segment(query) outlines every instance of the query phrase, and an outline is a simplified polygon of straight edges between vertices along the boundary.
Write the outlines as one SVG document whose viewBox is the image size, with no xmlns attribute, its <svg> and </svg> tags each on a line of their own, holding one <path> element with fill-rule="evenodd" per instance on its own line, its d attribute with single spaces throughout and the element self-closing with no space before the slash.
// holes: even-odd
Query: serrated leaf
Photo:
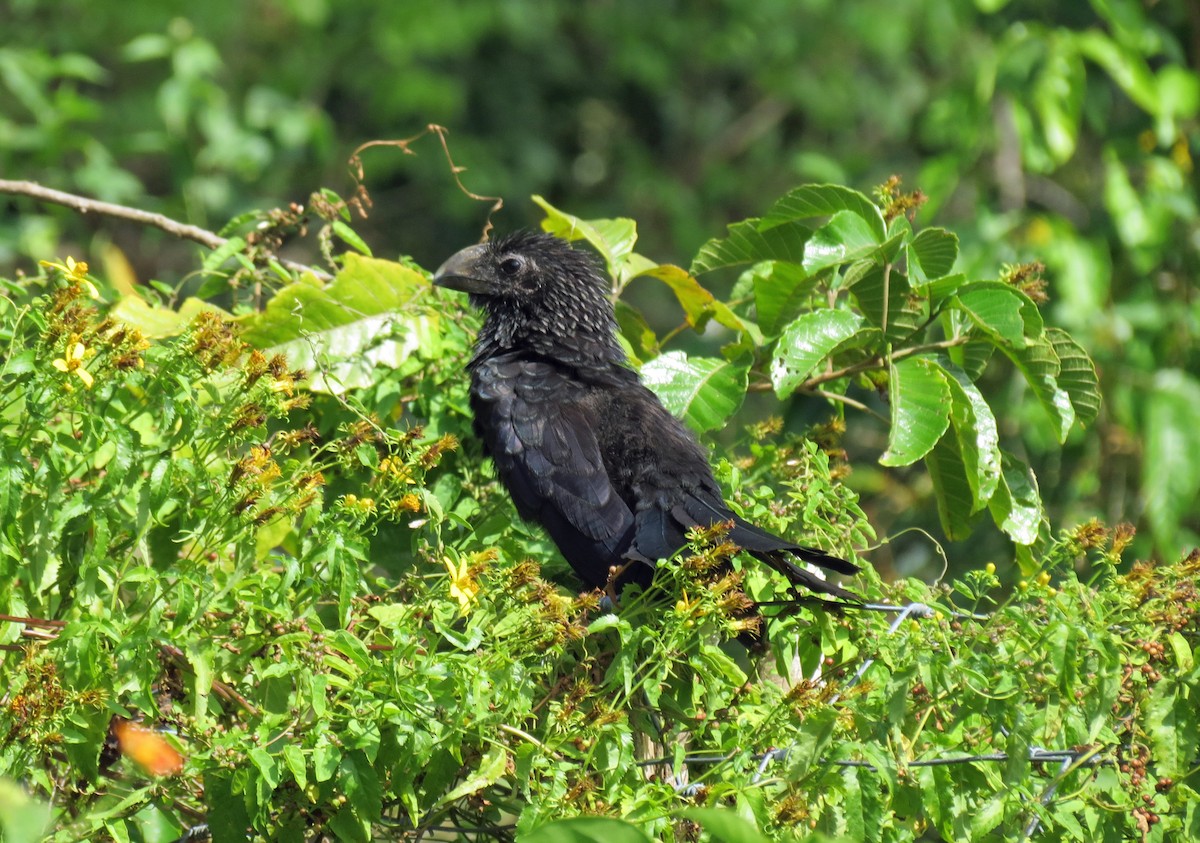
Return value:
<svg viewBox="0 0 1200 843">
<path fill-rule="evenodd" d="M 1059 442 L 1064 442 L 1075 419 L 1075 412 L 1067 392 L 1060 387 L 1057 381 L 1060 367 L 1059 362 L 1049 339 L 1044 335 L 1029 341 L 1023 349 L 1000 345 L 1001 350 L 1016 364 L 1052 421 Z"/>
<path fill-rule="evenodd" d="M 956 235 L 941 228 L 927 228 L 918 233 L 908 245 L 909 259 L 909 273 L 915 285 L 921 285 L 928 281 L 946 276 L 952 269 L 958 254 L 958 239 Z"/>
<path fill-rule="evenodd" d="M 879 207 L 863 194 L 841 185 L 822 184 L 801 186 L 791 191 L 775 203 L 763 220 L 763 225 L 767 228 L 806 218 L 834 215 L 841 211 L 851 212 L 866 222 L 876 243 L 882 243 L 886 238 L 887 226 Z"/>
<path fill-rule="evenodd" d="M 262 312 L 237 319 L 244 327 L 242 339 L 269 354 L 283 353 L 291 365 L 312 373 L 311 389 L 335 393 L 373 383 L 375 366 L 399 368 L 420 350 L 430 351 L 438 346 L 437 316 L 432 307 L 417 307 L 431 286 L 421 274 L 398 263 L 346 253 L 344 266 L 331 283 L 324 285 L 309 275 L 277 292 Z"/>
<path fill-rule="evenodd" d="M 712 238 L 701 247 L 689 270 L 694 275 L 724 267 L 770 260 L 779 260 L 802 264 L 805 256 L 805 245 L 812 234 L 812 229 L 798 223 L 785 223 L 760 232 L 758 219 L 749 219 L 728 226 L 726 238 Z"/>
<path fill-rule="evenodd" d="M 641 379 L 674 415 L 681 418 L 694 430 L 701 432 L 721 427 L 741 405 L 746 393 L 747 369 L 717 358 L 689 357 L 684 352 L 674 351 L 662 355 L 646 363 L 641 370 Z"/>
<path fill-rule="evenodd" d="M 892 364 L 889 368 L 889 399 L 891 406 L 891 425 L 887 450 L 880 458 L 880 464 L 891 466 L 909 465 L 929 453 L 950 425 L 949 405 L 951 396 L 946 376 L 936 361 L 923 357 L 912 356 Z"/>
<path fill-rule="evenodd" d="M 997 489 L 989 501 L 989 509 L 996 524 L 1016 543 L 1022 545 L 1031 545 L 1036 541 L 1043 516 L 1043 508 L 1035 476 L 1026 464 L 1006 452 L 1003 456 L 1002 471 Z"/>
<path fill-rule="evenodd" d="M 1028 297 L 1012 286 L 999 282 L 976 282 L 961 288 L 955 297 L 954 305 L 967 315 L 975 325 L 985 332 L 1016 348 L 1024 347 L 1027 338 L 1039 336 L 1043 333 L 1043 321 L 1034 303 Z"/>
<path fill-rule="evenodd" d="M 850 289 L 863 313 L 871 323 L 883 329 L 888 340 L 898 342 L 912 335 L 926 319 L 925 302 L 910 295 L 911 289 L 907 276 L 895 269 L 888 271 L 882 266 L 874 265 L 856 277 L 850 285 Z"/>
<path fill-rule="evenodd" d="M 819 310 L 798 317 L 785 328 L 776 346 L 771 365 L 771 380 L 777 395 L 781 400 L 794 392 L 823 360 L 840 345 L 854 335 L 864 324 L 862 317 L 852 311 L 840 310 Z"/>
<path fill-rule="evenodd" d="M 1100 408 L 1101 394 L 1094 363 L 1083 348 L 1065 330 L 1052 327 L 1046 329 L 1046 334 L 1059 361 L 1060 370 L 1057 379 L 1058 385 L 1066 390 L 1075 411 L 1076 421 L 1086 427 L 1097 417 Z"/>
<path fill-rule="evenodd" d="M 810 275 L 799 265 L 787 262 L 769 261 L 757 265 L 751 270 L 753 295 L 758 322 L 764 333 L 769 336 L 774 336 L 791 320 L 800 314 L 814 288 L 825 274 Z"/>
</svg>

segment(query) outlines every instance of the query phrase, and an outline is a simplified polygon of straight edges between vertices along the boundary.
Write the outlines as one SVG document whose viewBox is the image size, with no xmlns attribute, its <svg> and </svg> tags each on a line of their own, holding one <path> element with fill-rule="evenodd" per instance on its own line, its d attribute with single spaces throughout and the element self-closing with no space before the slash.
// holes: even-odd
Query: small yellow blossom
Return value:
<svg viewBox="0 0 1200 843">
<path fill-rule="evenodd" d="M 61 372 L 66 373 L 74 372 L 87 388 L 91 388 L 94 382 L 92 375 L 83 367 L 83 360 L 87 350 L 81 342 L 76 342 L 65 351 L 64 358 L 57 358 L 52 361 L 52 365 Z"/>
<path fill-rule="evenodd" d="M 47 268 L 59 270 L 69 281 L 82 285 L 92 299 L 99 299 L 99 292 L 95 285 L 88 279 L 87 275 L 89 267 L 87 263 L 82 261 L 75 261 L 72 257 L 68 256 L 63 264 L 47 261 L 40 261 L 40 265 Z"/>
<path fill-rule="evenodd" d="M 458 600 L 461 613 L 465 614 L 479 591 L 479 585 L 471 576 L 466 559 L 462 559 L 457 563 L 446 557 L 443 561 L 450 578 L 450 596 Z"/>
</svg>

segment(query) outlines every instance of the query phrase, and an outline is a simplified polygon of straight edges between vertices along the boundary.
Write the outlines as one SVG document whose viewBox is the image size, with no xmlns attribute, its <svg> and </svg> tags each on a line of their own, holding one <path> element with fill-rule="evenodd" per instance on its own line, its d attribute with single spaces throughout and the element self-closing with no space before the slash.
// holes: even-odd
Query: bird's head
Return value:
<svg viewBox="0 0 1200 843">
<path fill-rule="evenodd" d="M 590 253 L 572 248 L 568 242 L 548 234 L 523 231 L 460 250 L 435 271 L 434 285 L 469 293 L 472 303 L 484 309 L 497 329 L 501 329 L 515 337 L 537 334 L 554 337 L 565 337 L 581 332 L 609 336 L 615 327 L 612 304 L 608 296 L 608 284 Z"/>
</svg>

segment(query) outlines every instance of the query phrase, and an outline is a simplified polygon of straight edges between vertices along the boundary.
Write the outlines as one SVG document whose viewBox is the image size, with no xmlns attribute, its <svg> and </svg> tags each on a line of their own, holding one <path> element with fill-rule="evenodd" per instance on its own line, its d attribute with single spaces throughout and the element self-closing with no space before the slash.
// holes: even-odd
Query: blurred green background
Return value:
<svg viewBox="0 0 1200 843">
<path fill-rule="evenodd" d="M 1046 263 L 1048 321 L 1069 329 L 1097 360 L 1106 401 L 1098 422 L 1059 449 L 1033 399 L 1004 374 L 993 379 L 1003 436 L 1022 443 L 1057 528 L 1092 517 L 1139 525 L 1139 554 L 1172 557 L 1196 542 L 1200 526 L 1200 295 L 1195 157 L 1200 151 L 1200 6 L 1192 0 L 1039 0 L 1035 2 L 928 0 L 716 0 L 693 2 L 533 0 L 363 3 L 285 0 L 191 4 L 142 0 L 0 1 L 0 178 L 23 179 L 161 213 L 214 230 L 242 211 L 302 202 L 318 187 L 353 193 L 346 158 L 363 141 L 414 136 L 429 122 L 449 127 L 451 150 L 471 191 L 505 197 L 499 230 L 537 223 L 534 193 L 581 217 L 628 215 L 638 221 L 644 255 L 686 266 L 700 244 L 802 182 L 836 181 L 866 191 L 896 174 L 929 197 L 916 222 L 948 226 L 962 238 L 964 268 L 986 278 L 1006 264 L 1037 259 Z M 458 191 L 435 139 L 425 138 L 412 157 L 382 146 L 362 155 L 374 208 L 355 228 L 380 257 L 410 255 L 427 268 L 480 235 L 487 207 Z M 198 247 L 145 228 L 0 195 L 0 276 L 33 269 L 37 260 L 68 255 L 91 262 L 97 274 L 181 284 L 198 265 Z M 851 481 L 882 536 L 916 525 L 939 535 L 926 474 L 878 469 L 885 431 L 867 422 L 852 425 L 845 442 L 855 463 Z M 893 573 L 937 572 L 929 541 L 918 536 L 893 544 Z M 950 553 L 975 565 L 1010 551 L 994 532 Z M 828 417 L 830 410 L 815 400 L 788 410 L 796 424 Z M 312 244 L 299 243 L 284 253 L 299 260 L 317 260 Z M 781 408 L 751 402 L 745 417 Z M 656 302 L 637 300 L 654 324 Z M 720 289 L 733 279 L 703 279 Z"/>
</svg>

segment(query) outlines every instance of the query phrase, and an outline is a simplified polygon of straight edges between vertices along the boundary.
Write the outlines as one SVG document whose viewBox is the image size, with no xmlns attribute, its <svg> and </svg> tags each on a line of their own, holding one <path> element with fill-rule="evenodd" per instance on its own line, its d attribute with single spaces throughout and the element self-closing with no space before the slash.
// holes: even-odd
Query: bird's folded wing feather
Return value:
<svg viewBox="0 0 1200 843">
<path fill-rule="evenodd" d="M 552 365 L 524 361 L 518 377 L 476 388 L 477 414 L 486 413 L 490 422 L 482 426 L 487 433 L 489 450 L 522 516 L 544 521 L 555 512 L 586 539 L 604 544 L 612 551 L 633 525 L 633 514 L 614 489 L 604 466 L 592 419 L 578 401 L 578 387 Z"/>
</svg>

